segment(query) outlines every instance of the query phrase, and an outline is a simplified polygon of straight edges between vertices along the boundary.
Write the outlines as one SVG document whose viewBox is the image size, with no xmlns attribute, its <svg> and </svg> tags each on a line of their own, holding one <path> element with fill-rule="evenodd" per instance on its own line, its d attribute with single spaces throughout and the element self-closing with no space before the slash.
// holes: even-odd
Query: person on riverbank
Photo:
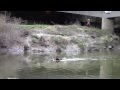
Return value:
<svg viewBox="0 0 120 90">
<path fill-rule="evenodd" d="M 91 20 L 89 19 L 87 19 L 87 23 L 86 26 L 89 27 L 91 26 Z"/>
</svg>

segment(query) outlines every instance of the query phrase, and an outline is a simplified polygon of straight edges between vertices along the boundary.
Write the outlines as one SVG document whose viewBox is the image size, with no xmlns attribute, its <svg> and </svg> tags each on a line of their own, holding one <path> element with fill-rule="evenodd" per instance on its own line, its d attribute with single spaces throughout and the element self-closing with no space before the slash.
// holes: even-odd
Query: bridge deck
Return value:
<svg viewBox="0 0 120 90">
<path fill-rule="evenodd" d="M 109 14 L 105 14 L 105 12 L 103 11 L 58 11 L 61 12 L 70 13 L 77 14 L 91 16 L 96 17 L 100 17 L 103 18 L 101 17 L 109 18 L 120 17 L 120 11 L 113 11 Z"/>
</svg>

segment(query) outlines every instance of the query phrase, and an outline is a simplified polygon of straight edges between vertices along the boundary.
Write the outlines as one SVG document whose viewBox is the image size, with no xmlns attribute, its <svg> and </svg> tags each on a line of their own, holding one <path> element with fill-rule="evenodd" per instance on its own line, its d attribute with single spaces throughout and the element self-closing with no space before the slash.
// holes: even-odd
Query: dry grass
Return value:
<svg viewBox="0 0 120 90">
<path fill-rule="evenodd" d="M 9 48 L 10 47 L 16 44 L 18 44 L 22 43 L 22 39 L 21 36 L 24 31 L 24 29 L 18 26 L 22 21 L 21 19 L 13 18 L 15 17 L 11 18 L 9 17 L 11 16 L 0 15 L 0 48 L 5 47 Z"/>
</svg>

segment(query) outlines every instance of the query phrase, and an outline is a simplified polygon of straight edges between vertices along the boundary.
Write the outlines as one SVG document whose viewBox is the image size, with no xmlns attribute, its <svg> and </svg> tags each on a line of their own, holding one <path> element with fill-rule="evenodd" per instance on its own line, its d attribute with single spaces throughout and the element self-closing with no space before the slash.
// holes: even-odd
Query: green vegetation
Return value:
<svg viewBox="0 0 120 90">
<path fill-rule="evenodd" d="M 48 25 L 42 24 L 38 24 L 36 25 L 19 25 L 22 27 L 26 29 L 33 30 L 33 29 L 44 32 L 44 33 L 56 35 L 67 36 L 76 35 L 80 34 L 84 32 L 88 34 L 95 34 L 99 37 L 108 34 L 106 35 L 110 34 L 110 33 L 104 30 L 102 30 L 98 28 L 90 27 L 90 28 L 85 26 L 75 25 L 76 24 L 72 25 Z"/>
<path fill-rule="evenodd" d="M 70 42 L 78 45 L 80 49 L 81 48 L 84 48 L 85 41 L 78 38 L 78 37 L 74 37 L 70 39 L 72 40 Z"/>
<path fill-rule="evenodd" d="M 75 25 L 29 25 L 31 26 L 27 25 L 21 25 L 27 28 L 32 28 L 38 31 L 40 31 L 41 34 L 47 34 L 46 36 L 47 38 L 47 35 L 54 35 L 51 37 L 52 41 L 56 44 L 55 45 L 59 46 L 59 48 L 61 48 L 66 49 L 67 45 L 73 43 L 73 44 L 77 44 L 80 49 L 85 49 L 87 45 L 90 48 L 96 48 L 97 46 L 97 50 L 100 46 L 101 47 L 107 46 L 112 44 L 110 43 L 117 43 L 113 41 L 120 39 L 115 35 L 111 34 L 108 32 L 107 31 L 92 27 L 86 27 L 77 25 L 73 24 Z M 35 36 L 34 35 L 33 41 L 34 43 L 38 43 L 41 41 L 38 41 L 39 37 Z M 58 50 L 59 52 L 59 49 Z"/>
<path fill-rule="evenodd" d="M 111 43 L 115 43 L 118 42 L 119 39 L 120 38 L 115 35 L 111 34 L 108 32 L 107 31 L 92 27 L 86 27 L 78 25 L 72 24 L 74 25 L 46 25 L 42 24 L 32 25 L 25 25 L 17 23 L 20 22 L 18 21 L 22 22 L 21 19 L 16 19 L 12 21 L 14 21 L 14 23 L 7 22 L 8 18 L 7 20 L 4 16 L 1 16 L 0 19 L 0 47 L 3 48 L 10 48 L 16 46 L 14 45 L 24 47 L 24 43 L 27 42 L 26 39 L 30 38 L 30 42 L 27 43 L 32 47 L 38 47 L 38 49 L 40 49 L 44 47 L 47 48 L 46 51 L 48 50 L 48 52 L 50 47 L 50 50 L 55 50 L 58 51 L 65 50 L 69 49 L 69 46 L 70 46 L 71 49 L 72 46 L 74 50 L 83 49 L 88 48 L 89 50 L 94 49 L 98 50 L 100 48 L 98 47 L 103 47 L 107 45 L 107 46 L 111 44 Z M 26 33 L 24 32 L 28 32 L 28 34 L 26 37 Z M 54 47 L 58 47 L 58 49 L 56 50 L 56 48 Z M 72 44 L 71 46 L 69 45 L 71 44 Z M 15 20 L 16 22 L 15 24 Z M 40 47 L 41 45 L 42 47 Z"/>
<path fill-rule="evenodd" d="M 38 24 L 36 25 L 19 25 L 22 27 L 28 29 L 33 29 L 37 28 L 38 29 L 44 29 L 48 27 L 50 25 Z"/>
<path fill-rule="evenodd" d="M 63 48 L 66 48 L 67 44 L 69 43 L 68 40 L 62 37 L 52 37 L 53 42 L 57 45 Z"/>
<path fill-rule="evenodd" d="M 105 35 L 101 37 L 101 42 L 102 40 L 103 44 L 108 45 L 106 46 L 113 44 L 111 43 L 116 43 L 114 41 L 118 42 L 119 38 L 118 36 L 114 35 Z"/>
</svg>

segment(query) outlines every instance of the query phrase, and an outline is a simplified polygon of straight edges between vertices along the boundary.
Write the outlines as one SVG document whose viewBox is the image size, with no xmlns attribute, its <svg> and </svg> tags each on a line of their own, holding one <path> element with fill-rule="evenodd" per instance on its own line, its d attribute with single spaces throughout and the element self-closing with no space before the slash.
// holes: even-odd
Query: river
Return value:
<svg viewBox="0 0 120 90">
<path fill-rule="evenodd" d="M 64 60 L 59 62 L 53 61 L 51 60 L 56 57 L 53 55 L 0 55 L 0 79 L 119 79 L 120 77 L 120 57 L 119 52 L 105 52 L 103 53 L 92 53 L 73 55 L 69 55 L 61 54 L 61 57 L 65 59 Z"/>
</svg>

